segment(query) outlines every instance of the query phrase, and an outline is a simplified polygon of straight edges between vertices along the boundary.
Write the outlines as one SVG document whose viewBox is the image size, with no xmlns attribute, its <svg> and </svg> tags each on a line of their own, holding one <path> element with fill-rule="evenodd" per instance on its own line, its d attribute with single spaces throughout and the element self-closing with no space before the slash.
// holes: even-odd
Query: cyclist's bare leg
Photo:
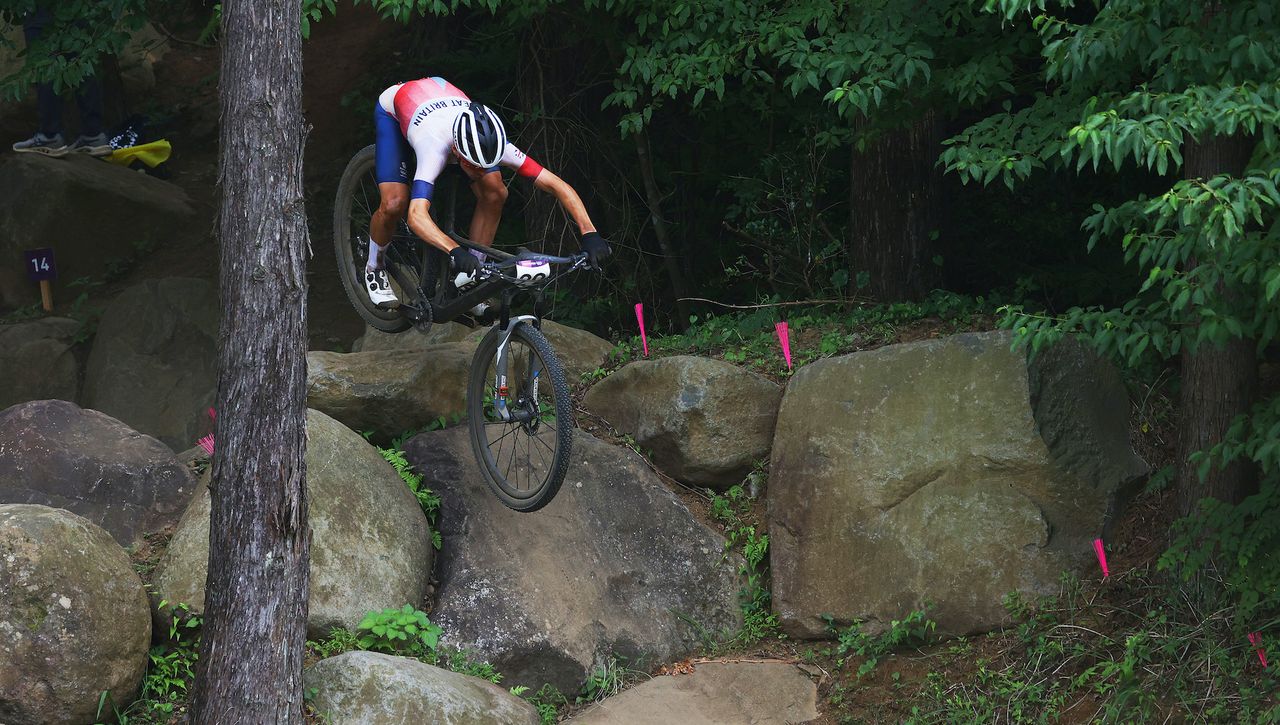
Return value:
<svg viewBox="0 0 1280 725">
<path fill-rule="evenodd" d="M 370 234 L 372 238 L 381 248 L 389 244 L 394 234 L 397 223 L 406 217 L 410 191 L 410 185 L 396 182 L 384 182 L 378 184 L 380 198 L 379 207 L 372 216 L 370 227 Z"/>
</svg>

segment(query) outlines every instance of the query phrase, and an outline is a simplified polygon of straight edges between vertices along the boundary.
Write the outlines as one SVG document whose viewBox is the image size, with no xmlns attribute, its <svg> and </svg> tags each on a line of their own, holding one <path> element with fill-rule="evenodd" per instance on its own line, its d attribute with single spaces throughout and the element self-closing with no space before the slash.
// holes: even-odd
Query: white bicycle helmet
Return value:
<svg viewBox="0 0 1280 725">
<path fill-rule="evenodd" d="M 505 130 L 498 116 L 491 110 L 479 103 L 472 102 L 457 117 L 453 125 L 454 145 L 462 157 L 476 166 L 487 169 L 497 166 L 503 155 L 507 141 Z"/>
</svg>

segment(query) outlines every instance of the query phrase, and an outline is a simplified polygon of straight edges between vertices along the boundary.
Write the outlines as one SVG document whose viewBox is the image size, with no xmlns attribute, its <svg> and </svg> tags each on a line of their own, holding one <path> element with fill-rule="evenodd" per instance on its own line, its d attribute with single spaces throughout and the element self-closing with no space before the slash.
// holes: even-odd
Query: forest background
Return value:
<svg viewBox="0 0 1280 725">
<path fill-rule="evenodd" d="M 1159 566 L 1206 598 L 1229 604 L 1245 630 L 1275 619 L 1280 597 L 1280 403 L 1268 375 L 1280 324 L 1280 239 L 1277 231 L 1280 171 L 1280 9 L 1266 0 L 1072 0 L 652 1 L 371 0 L 387 21 L 406 25 L 405 41 L 363 85 L 343 89 L 341 112 L 361 115 L 388 80 L 441 74 L 502 112 L 517 144 L 578 187 L 616 252 L 609 277 L 561 291 L 560 317 L 602 332 L 631 329 L 631 303 L 644 301 L 660 328 L 677 332 L 732 305 L 772 305 L 741 317 L 741 324 L 767 326 L 798 308 L 838 316 L 869 304 L 973 305 L 989 310 L 1033 352 L 1067 334 L 1078 334 L 1123 366 L 1135 386 L 1161 383 L 1175 403 L 1178 453 L 1153 484 L 1176 486 L 1179 515 Z M 37 79 L 72 87 L 100 59 L 120 50 L 134 28 L 175 6 L 209 13 L 208 34 L 216 34 L 217 6 L 176 0 L 65 0 L 56 5 L 56 24 L 0 91 L 17 98 Z M 576 247 L 576 238 L 552 205 L 516 183 L 499 244 L 538 239 L 548 252 Z M 345 9 L 328 0 L 305 0 L 303 29 Z M 31 0 L 4 0 L 0 16 L 12 22 L 36 4 Z"/>
</svg>

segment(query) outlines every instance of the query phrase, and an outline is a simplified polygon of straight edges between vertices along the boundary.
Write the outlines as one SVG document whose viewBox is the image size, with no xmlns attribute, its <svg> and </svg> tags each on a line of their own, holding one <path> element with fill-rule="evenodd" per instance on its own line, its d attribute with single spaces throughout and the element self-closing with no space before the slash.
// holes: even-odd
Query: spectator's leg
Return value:
<svg viewBox="0 0 1280 725">
<path fill-rule="evenodd" d="M 80 134 L 85 137 L 95 137 L 103 133 L 102 119 L 103 109 L 103 98 L 101 84 L 95 74 L 85 78 L 76 93 L 76 98 L 80 114 L 81 125 Z"/>
<path fill-rule="evenodd" d="M 49 83 L 37 84 L 38 131 L 45 136 L 53 136 L 62 133 L 62 99 Z M 51 18 L 47 10 L 35 10 L 23 20 L 24 36 L 29 49 L 32 41 L 38 39 Z"/>
</svg>

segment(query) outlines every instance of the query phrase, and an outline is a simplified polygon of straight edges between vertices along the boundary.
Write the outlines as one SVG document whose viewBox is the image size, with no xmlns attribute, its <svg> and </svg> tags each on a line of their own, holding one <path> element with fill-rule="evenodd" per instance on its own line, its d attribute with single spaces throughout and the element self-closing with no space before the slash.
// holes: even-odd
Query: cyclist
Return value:
<svg viewBox="0 0 1280 725">
<path fill-rule="evenodd" d="M 531 179 L 537 189 L 553 194 L 580 229 L 582 250 L 587 253 L 591 265 L 598 269 L 600 262 L 610 254 L 610 247 L 597 231 L 575 189 L 508 142 L 503 125 L 493 110 L 471 100 L 465 93 L 441 77 L 430 77 L 391 86 L 380 95 L 374 110 L 376 135 L 376 176 L 380 198 L 379 209 L 372 215 L 365 285 L 371 300 L 378 306 L 394 306 L 397 302 L 383 267 L 382 250 L 391 241 L 397 222 L 406 216 L 409 229 L 426 242 L 448 253 L 453 273 L 476 274 L 480 260 L 445 234 L 428 215 L 435 182 L 447 164 L 457 164 L 468 178 L 477 203 L 469 228 L 469 239 L 486 246 L 492 244 L 508 192 L 498 168 L 502 165 L 515 169 L 518 175 Z"/>
</svg>

